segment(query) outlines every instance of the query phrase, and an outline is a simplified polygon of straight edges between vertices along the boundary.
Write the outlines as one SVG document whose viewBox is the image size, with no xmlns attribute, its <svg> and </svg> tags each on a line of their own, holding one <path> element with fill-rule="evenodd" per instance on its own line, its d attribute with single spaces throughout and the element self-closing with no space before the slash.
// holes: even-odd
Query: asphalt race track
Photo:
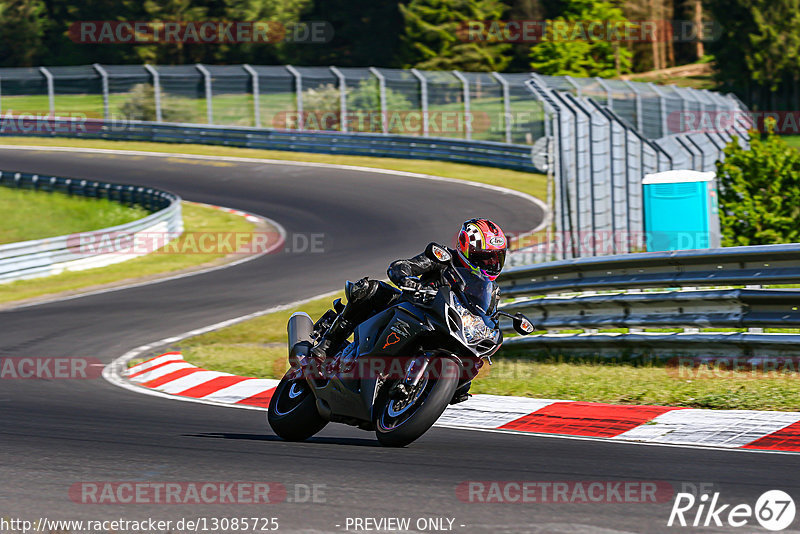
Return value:
<svg viewBox="0 0 800 534">
<path fill-rule="evenodd" d="M 687 484 L 720 491 L 722 502 L 755 504 L 756 497 L 770 488 L 800 494 L 800 456 L 626 444 L 434 428 L 412 446 L 398 450 L 379 447 L 371 433 L 332 424 L 309 443 L 283 443 L 269 431 L 264 413 L 173 401 L 137 394 L 100 380 L 1 380 L 0 390 L 0 517 L 30 519 L 163 519 L 233 517 L 278 517 L 281 532 L 343 532 L 347 517 L 371 517 L 452 518 L 457 532 L 588 532 L 731 531 L 730 527 L 695 529 L 666 526 L 673 500 L 652 504 L 486 504 L 461 502 L 455 488 L 464 481 L 653 481 L 669 483 L 678 491 Z M 265 215 L 283 224 L 289 235 L 323 234 L 324 253 L 283 252 L 218 271 L 142 287 L 0 312 L 0 356 L 23 357 L 87 356 L 108 363 L 133 347 L 257 310 L 330 291 L 363 274 L 381 278 L 390 260 L 419 252 L 430 239 L 449 243 L 458 224 L 468 216 L 488 216 L 512 232 L 530 229 L 541 221 L 542 211 L 521 198 L 473 187 L 377 173 L 276 164 L 219 162 L 155 157 L 1 150 L 0 168 L 157 186 L 180 194 L 184 199 L 212 203 Z M 316 502 L 291 502 L 269 505 L 95 505 L 72 502 L 68 492 L 74 484 L 92 481 L 263 481 L 284 483 L 295 501 L 295 485 L 323 485 Z"/>
</svg>

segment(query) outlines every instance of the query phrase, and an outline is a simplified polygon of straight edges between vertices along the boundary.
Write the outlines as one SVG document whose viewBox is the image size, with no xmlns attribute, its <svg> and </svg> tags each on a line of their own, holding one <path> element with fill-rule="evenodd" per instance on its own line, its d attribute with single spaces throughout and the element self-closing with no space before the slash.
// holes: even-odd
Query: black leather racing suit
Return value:
<svg viewBox="0 0 800 534">
<path fill-rule="evenodd" d="M 348 288 L 347 304 L 323 336 L 321 341 L 311 352 L 323 358 L 330 356 L 329 352 L 334 352 L 354 330 L 357 325 L 392 305 L 400 296 L 400 292 L 385 282 L 363 278 Z M 416 288 L 439 283 L 444 266 L 431 260 L 423 252 L 409 259 L 397 260 L 390 265 L 387 271 L 390 280 L 399 287 L 411 287 Z M 455 403 L 467 400 L 470 384 L 467 383 L 457 389 L 451 402 Z M 451 254 L 455 257 L 456 251 L 448 248 Z"/>
</svg>

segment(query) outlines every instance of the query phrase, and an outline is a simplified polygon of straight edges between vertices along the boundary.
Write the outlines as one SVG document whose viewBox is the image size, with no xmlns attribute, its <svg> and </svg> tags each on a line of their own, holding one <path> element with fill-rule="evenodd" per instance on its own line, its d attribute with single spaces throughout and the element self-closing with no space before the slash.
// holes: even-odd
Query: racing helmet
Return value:
<svg viewBox="0 0 800 534">
<path fill-rule="evenodd" d="M 498 225 L 487 219 L 475 218 L 464 222 L 459 233 L 456 248 L 460 262 L 475 274 L 481 274 L 494 282 L 504 266 L 507 250 L 507 240 L 503 232 Z"/>
</svg>

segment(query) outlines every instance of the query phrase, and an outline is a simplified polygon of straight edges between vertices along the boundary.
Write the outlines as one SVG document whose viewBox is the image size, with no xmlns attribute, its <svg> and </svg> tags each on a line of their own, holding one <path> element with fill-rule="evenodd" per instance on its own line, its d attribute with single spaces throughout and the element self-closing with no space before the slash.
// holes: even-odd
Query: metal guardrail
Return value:
<svg viewBox="0 0 800 534">
<path fill-rule="evenodd" d="M 115 122 L 96 119 L 62 118 L 43 117 L 25 117 L 26 136 L 49 137 L 72 137 L 96 139 L 177 143 L 193 143 L 273 150 L 290 151 L 448 161 L 534 172 L 545 172 L 537 168 L 532 161 L 532 146 L 485 141 L 471 141 L 443 138 L 427 138 L 367 133 L 288 131 L 261 128 L 136 121 Z M 17 128 L 0 129 L 0 136 L 21 135 Z"/>
<path fill-rule="evenodd" d="M 800 244 L 788 244 L 722 248 L 707 250 L 686 250 L 661 253 L 640 253 L 566 260 L 512 268 L 504 272 L 500 279 L 501 290 L 508 297 L 542 295 L 560 292 L 616 289 L 713 286 L 762 284 L 783 284 L 800 283 Z"/>
<path fill-rule="evenodd" d="M 727 328 L 772 327 L 800 328 L 800 291 L 732 289 L 730 290 L 674 291 L 659 293 L 643 293 L 583 296 L 572 298 L 547 298 L 528 300 L 505 306 L 506 312 L 523 312 L 541 329 L 650 327 L 655 328 Z"/>
<path fill-rule="evenodd" d="M 508 269 L 499 280 L 503 297 L 524 299 L 503 306 L 506 311 L 526 313 L 545 334 L 508 339 L 508 348 L 603 355 L 638 354 L 672 355 L 683 352 L 752 356 L 773 355 L 800 352 L 800 334 L 784 333 L 764 334 L 762 328 L 800 328 L 800 289 L 759 289 L 763 285 L 800 284 L 800 244 L 788 244 L 635 254 L 567 260 Z M 631 329 L 626 333 L 598 333 L 597 329 Z M 682 332 L 642 332 L 646 329 L 686 329 Z M 749 330 L 722 332 L 701 332 L 702 329 Z M 560 330 L 584 330 L 583 334 L 563 334 Z M 745 286 L 740 290 L 729 286 Z M 579 293 L 569 297 L 564 293 Z"/>
<path fill-rule="evenodd" d="M 108 265 L 134 258 L 137 254 L 129 252 L 115 253 L 101 237 L 107 237 L 117 243 L 133 241 L 138 234 L 160 234 L 173 238 L 180 236 L 183 231 L 180 199 L 177 195 L 153 188 L 96 181 L 9 171 L 0 171 L 0 186 L 48 192 L 57 192 L 93 198 L 102 198 L 130 205 L 138 205 L 154 213 L 143 218 L 129 223 L 82 234 L 71 235 L 0 245 L 0 283 L 55 274 L 68 270 L 80 270 Z M 88 247 L 82 238 L 93 239 L 92 247 Z"/>
</svg>

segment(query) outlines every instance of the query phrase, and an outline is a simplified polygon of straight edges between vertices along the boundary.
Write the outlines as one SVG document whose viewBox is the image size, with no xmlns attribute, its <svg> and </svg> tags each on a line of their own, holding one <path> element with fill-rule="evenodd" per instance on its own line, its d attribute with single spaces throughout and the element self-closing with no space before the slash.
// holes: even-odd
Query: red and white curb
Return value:
<svg viewBox="0 0 800 534">
<path fill-rule="evenodd" d="M 800 412 L 732 410 L 710 410 L 657 406 L 623 405 L 488 395 L 474 395 L 469 401 L 448 407 L 436 425 L 451 428 L 602 439 L 663 445 L 694 446 L 779 452 L 800 452 Z M 251 378 L 201 369 L 185 361 L 179 352 L 170 352 L 136 365 L 122 373 L 123 377 L 138 387 L 181 399 L 251 409 L 266 409 L 278 380 Z"/>
<path fill-rule="evenodd" d="M 142 387 L 168 394 L 215 403 L 253 407 L 267 409 L 272 393 L 280 381 L 269 379 L 248 378 L 221 372 L 209 371 L 195 366 L 185 361 L 180 353 L 169 352 L 129 368 L 123 376 Z"/>
</svg>

